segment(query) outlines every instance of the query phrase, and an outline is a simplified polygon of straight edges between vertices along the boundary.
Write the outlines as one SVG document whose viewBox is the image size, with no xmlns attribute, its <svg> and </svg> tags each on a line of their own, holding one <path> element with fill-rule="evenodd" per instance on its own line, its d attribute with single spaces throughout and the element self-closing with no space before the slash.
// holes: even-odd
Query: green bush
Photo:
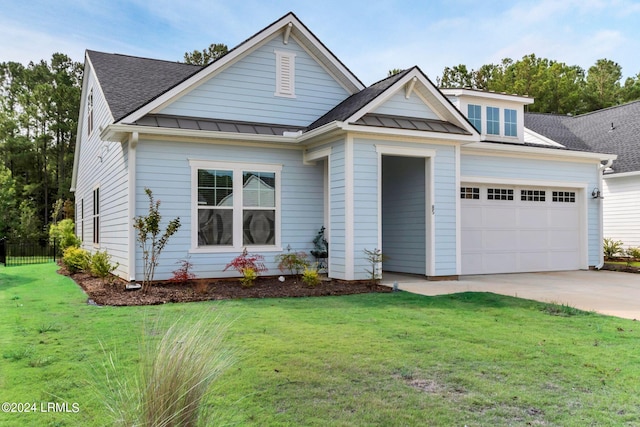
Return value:
<svg viewBox="0 0 640 427">
<path fill-rule="evenodd" d="M 242 270 L 242 272 L 243 276 L 241 280 L 240 279 L 241 283 L 244 287 L 251 287 L 255 284 L 254 283 L 258 276 L 258 272 L 254 269 L 249 267 Z"/>
<path fill-rule="evenodd" d="M 70 247 L 78 247 L 81 243 L 75 234 L 75 223 L 70 219 L 65 219 L 55 224 L 51 224 L 49 230 L 49 238 L 50 242 L 57 241 L 61 250 L 64 250 Z"/>
<path fill-rule="evenodd" d="M 626 255 L 634 259 L 640 259 L 640 248 L 636 247 L 629 247 L 626 251 Z"/>
<path fill-rule="evenodd" d="M 320 279 L 319 274 L 317 268 L 311 268 L 305 267 L 305 268 L 302 275 L 302 280 L 306 285 L 311 286 L 315 286 L 319 284 L 320 283 Z"/>
<path fill-rule="evenodd" d="M 284 273 L 287 269 L 292 275 L 294 274 L 297 276 L 305 269 L 309 266 L 309 262 L 307 260 L 307 254 L 301 250 L 300 252 L 289 252 L 281 254 L 276 257 L 276 261 L 279 261 L 278 267 L 280 271 Z"/>
<path fill-rule="evenodd" d="M 64 251 L 62 261 L 64 265 L 70 273 L 75 273 L 81 271 L 88 270 L 91 263 L 91 256 L 88 251 L 81 248 L 73 247 L 69 247 Z"/>
<path fill-rule="evenodd" d="M 102 279 L 104 279 L 112 276 L 113 271 L 119 266 L 119 263 L 111 264 L 111 256 L 105 251 L 97 251 L 91 258 L 90 267 L 90 271 L 92 275 Z"/>
<path fill-rule="evenodd" d="M 610 238 L 604 238 L 603 244 L 603 248 L 604 256 L 608 258 L 614 257 L 618 254 L 623 254 L 623 245 L 622 241 L 615 241 Z"/>
</svg>

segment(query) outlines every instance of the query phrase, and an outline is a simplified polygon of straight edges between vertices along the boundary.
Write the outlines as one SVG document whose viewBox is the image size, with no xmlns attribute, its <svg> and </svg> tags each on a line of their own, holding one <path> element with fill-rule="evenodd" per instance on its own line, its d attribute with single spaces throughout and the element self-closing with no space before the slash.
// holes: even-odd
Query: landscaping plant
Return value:
<svg viewBox="0 0 640 427">
<path fill-rule="evenodd" d="M 320 282 L 320 277 L 318 272 L 317 265 L 310 268 L 305 266 L 302 276 L 302 280 L 306 285 L 311 286 L 317 286 Z"/>
<path fill-rule="evenodd" d="M 93 276 L 103 279 L 103 282 L 106 278 L 110 282 L 112 282 L 114 277 L 113 272 L 118 268 L 119 264 L 117 261 L 114 265 L 111 262 L 111 256 L 105 251 L 99 251 L 91 256 L 90 265 L 90 271 Z"/>
<path fill-rule="evenodd" d="M 78 247 L 81 243 L 75 234 L 75 225 L 72 219 L 65 219 L 61 221 L 50 225 L 49 232 L 49 241 L 52 243 L 57 242 L 58 247 L 63 251 L 70 247 Z"/>
<path fill-rule="evenodd" d="M 138 231 L 137 240 L 142 250 L 143 268 L 143 279 L 142 288 L 143 292 L 147 292 L 153 280 L 156 268 L 159 263 L 159 258 L 160 254 L 166 245 L 170 237 L 177 232 L 181 225 L 179 216 L 170 221 L 162 235 L 160 228 L 161 216 L 159 211 L 160 201 L 155 201 L 152 192 L 149 188 L 145 188 L 145 192 L 149 199 L 149 210 L 147 215 L 135 217 L 133 227 Z"/>
<path fill-rule="evenodd" d="M 623 241 L 615 241 L 610 238 L 604 238 L 603 245 L 603 250 L 605 258 L 612 258 L 619 254 L 623 253 Z"/>
<path fill-rule="evenodd" d="M 263 262 L 264 256 L 257 254 L 249 254 L 246 248 L 244 248 L 242 253 L 225 266 L 224 271 L 228 270 L 230 267 L 234 269 L 244 277 L 240 280 L 244 286 L 252 286 L 255 280 L 258 276 L 260 272 L 265 272 L 268 270 Z"/>
<path fill-rule="evenodd" d="M 372 281 L 376 282 L 382 279 L 382 262 L 384 257 L 380 249 L 377 248 L 371 251 L 371 250 L 364 249 L 367 259 L 371 266 L 371 270 L 364 270 L 369 274 Z"/>
<path fill-rule="evenodd" d="M 640 258 L 640 248 L 636 247 L 629 247 L 626 251 L 626 255 L 634 260 L 639 260 Z"/>
<path fill-rule="evenodd" d="M 188 259 L 182 259 L 176 262 L 180 264 L 180 267 L 172 272 L 173 276 L 169 280 L 169 282 L 174 283 L 181 284 L 185 284 L 196 278 L 196 275 L 190 271 L 193 267 L 193 264 Z"/>
<path fill-rule="evenodd" d="M 64 251 L 62 261 L 64 265 L 70 273 L 76 273 L 80 271 L 85 271 L 89 269 L 91 262 L 91 256 L 89 252 L 81 248 L 71 246 Z"/>
<path fill-rule="evenodd" d="M 281 254 L 275 257 L 278 263 L 279 261 L 278 268 L 281 272 L 289 271 L 291 275 L 296 274 L 294 275 L 299 276 L 301 271 L 305 269 L 309 266 L 309 262 L 307 260 L 307 254 L 302 251 L 297 252 L 289 252 Z"/>
</svg>

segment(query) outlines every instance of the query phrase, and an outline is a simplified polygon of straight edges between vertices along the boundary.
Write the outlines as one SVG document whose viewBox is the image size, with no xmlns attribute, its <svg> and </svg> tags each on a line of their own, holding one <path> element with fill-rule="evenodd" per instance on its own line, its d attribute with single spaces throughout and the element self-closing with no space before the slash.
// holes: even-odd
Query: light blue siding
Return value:
<svg viewBox="0 0 640 427">
<path fill-rule="evenodd" d="M 99 250 L 106 251 L 111 255 L 113 263 L 119 263 L 119 267 L 114 273 L 122 277 L 128 277 L 128 229 L 129 225 L 127 200 L 128 194 L 128 168 L 127 144 L 103 141 L 99 139 L 100 128 L 110 123 L 112 118 L 106 102 L 99 89 L 93 74 L 88 67 L 85 76 L 88 90 L 93 89 L 94 112 L 94 128 L 91 135 L 87 135 L 87 115 L 85 106 L 85 117 L 81 118 L 84 124 L 80 147 L 75 196 L 77 207 L 84 201 L 84 221 L 81 212 L 76 216 L 81 220 L 77 227 L 80 235 L 84 222 L 84 240 L 81 246 L 93 253 Z M 93 245 L 93 189 L 100 187 L 100 245 Z"/>
<path fill-rule="evenodd" d="M 330 202 L 329 223 L 330 230 L 329 241 L 329 272 L 332 277 L 340 278 L 344 279 L 346 274 L 345 257 L 346 259 L 346 223 L 345 218 L 346 212 L 345 161 L 345 148 L 343 142 L 333 143 L 330 158 L 329 183 L 329 198 Z"/>
<path fill-rule="evenodd" d="M 465 176 L 539 180 L 578 183 L 584 183 L 587 188 L 591 189 L 598 186 L 598 168 L 596 164 L 516 158 L 471 155 L 463 154 L 461 158 L 461 176 Z M 592 199 L 588 193 L 587 198 L 588 254 L 588 265 L 598 265 L 600 253 L 599 218 L 599 199 Z"/>
<path fill-rule="evenodd" d="M 323 67 L 298 44 L 294 38 L 290 38 L 287 45 L 283 44 L 281 35 L 275 35 L 271 40 L 163 109 L 160 113 L 188 116 L 302 126 L 307 126 L 350 95 Z M 276 62 L 274 50 L 281 50 L 295 53 L 295 98 L 278 97 L 274 95 L 276 88 Z"/>
<path fill-rule="evenodd" d="M 422 100 L 419 96 L 414 93 L 411 95 L 409 99 L 406 99 L 404 90 L 400 90 L 381 106 L 374 110 L 375 113 L 410 117 L 430 119 L 440 119 Z"/>
<path fill-rule="evenodd" d="M 365 249 L 372 251 L 378 249 L 378 156 L 374 145 L 366 143 L 354 143 L 354 163 L 353 167 L 354 175 L 354 274 L 356 281 L 371 278 L 367 270 L 372 268 L 366 257 Z"/>
<path fill-rule="evenodd" d="M 426 225 L 425 206 L 426 202 L 425 181 L 425 158 L 382 156 L 382 243 L 384 256 L 383 269 L 389 271 L 409 273 L 426 275 Z"/>
<path fill-rule="evenodd" d="M 177 268 L 176 261 L 188 257 L 194 265 L 194 273 L 199 277 L 223 277 L 238 276 L 234 271 L 223 272 L 224 266 L 240 252 L 210 253 L 191 253 L 191 227 L 196 225 L 191 217 L 191 174 L 190 159 L 207 161 L 276 164 L 282 165 L 281 180 L 281 240 L 283 249 L 290 245 L 292 250 L 309 252 L 313 247 L 313 239 L 323 223 L 323 168 L 321 164 L 310 166 L 302 164 L 302 150 L 277 150 L 266 148 L 141 140 L 137 149 L 137 182 L 136 209 L 138 215 L 147 213 L 149 201 L 144 193 L 145 186 L 151 188 L 156 199 L 161 201 L 161 211 L 164 225 L 172 218 L 180 217 L 182 226 L 172 238 L 162 254 L 156 276 L 160 280 L 171 277 L 171 272 Z M 281 252 L 271 251 L 261 251 L 268 269 L 267 276 L 280 274 L 274 257 Z M 141 252 L 137 250 L 137 277 L 142 278 Z"/>
</svg>

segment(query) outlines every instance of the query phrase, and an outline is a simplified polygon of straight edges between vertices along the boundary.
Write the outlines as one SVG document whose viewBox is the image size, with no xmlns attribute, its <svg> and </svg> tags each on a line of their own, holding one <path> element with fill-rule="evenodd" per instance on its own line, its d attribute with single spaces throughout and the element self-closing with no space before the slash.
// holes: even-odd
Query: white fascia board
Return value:
<svg viewBox="0 0 640 427">
<path fill-rule="evenodd" d="M 502 155 L 511 157 L 518 156 L 536 158 L 553 158 L 568 161 L 574 160 L 579 161 L 599 162 L 617 158 L 617 155 L 598 153 L 564 150 L 555 149 L 553 148 L 535 147 L 520 145 L 511 145 L 481 142 L 467 145 L 462 148 L 462 154 L 487 155 Z"/>
<path fill-rule="evenodd" d="M 373 126 L 346 124 L 342 123 L 340 127 L 345 131 L 369 134 L 391 136 L 396 136 L 400 137 L 404 136 L 412 138 L 425 139 L 433 139 L 456 142 L 467 144 L 479 142 L 479 135 L 469 135 L 453 134 L 401 129 L 392 128 L 372 127 Z"/>
<path fill-rule="evenodd" d="M 587 189 L 587 182 L 562 181 L 535 179 L 507 178 L 484 176 L 460 176 L 460 184 L 488 184 L 514 186 L 529 186 L 550 187 Z"/>
<path fill-rule="evenodd" d="M 523 104 L 531 104 L 535 102 L 534 98 L 512 94 L 494 92 L 460 88 L 444 88 L 439 90 L 446 95 L 459 97 L 464 96 L 505 101 Z"/>
<path fill-rule="evenodd" d="M 525 127 L 524 130 L 525 134 L 528 134 L 537 139 L 550 146 L 566 148 L 567 147 L 550 139 L 532 130 Z"/>
<path fill-rule="evenodd" d="M 629 177 L 640 176 L 640 171 L 630 171 L 632 172 L 618 173 L 605 173 L 603 176 L 604 179 L 608 179 L 619 178 Z"/>
</svg>

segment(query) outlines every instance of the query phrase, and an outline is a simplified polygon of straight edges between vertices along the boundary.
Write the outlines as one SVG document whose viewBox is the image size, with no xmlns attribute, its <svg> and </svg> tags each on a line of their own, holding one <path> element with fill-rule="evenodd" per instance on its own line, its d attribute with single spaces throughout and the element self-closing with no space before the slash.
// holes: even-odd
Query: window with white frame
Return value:
<svg viewBox="0 0 640 427">
<path fill-rule="evenodd" d="M 486 107 L 487 117 L 487 134 L 496 135 L 500 135 L 500 127 L 499 108 L 495 107 Z"/>
<path fill-rule="evenodd" d="M 517 111 L 513 109 L 504 109 L 504 136 L 517 137 Z"/>
<path fill-rule="evenodd" d="M 84 199 L 81 199 L 80 208 L 80 226 L 81 242 L 84 243 Z"/>
<path fill-rule="evenodd" d="M 553 191 L 552 194 L 552 201 L 554 202 L 569 203 L 575 203 L 576 199 L 576 193 L 574 192 L 560 191 Z"/>
<path fill-rule="evenodd" d="M 546 194 L 545 190 L 521 190 L 521 201 L 525 201 L 544 202 L 546 199 Z"/>
<path fill-rule="evenodd" d="M 468 104 L 468 118 L 471 124 L 475 127 L 478 132 L 482 132 L 482 127 L 481 106 L 479 105 Z"/>
<path fill-rule="evenodd" d="M 276 57 L 276 87 L 275 96 L 295 98 L 295 53 L 291 52 L 275 50 L 274 52 Z"/>
<path fill-rule="evenodd" d="M 494 188 L 488 188 L 487 191 L 487 200 L 506 200 L 510 201 L 514 200 L 514 189 Z"/>
<path fill-rule="evenodd" d="M 198 225 L 194 232 L 193 240 L 195 248 L 218 250 L 237 250 L 247 246 L 271 246 L 276 247 L 280 245 L 280 225 L 279 190 L 281 165 L 251 164 L 191 161 L 194 190 L 192 194 L 195 201 L 193 223 Z"/>
<path fill-rule="evenodd" d="M 93 109 L 94 105 L 93 98 L 93 90 L 92 88 L 89 92 L 87 100 L 87 135 L 91 135 L 94 126 Z"/>
<path fill-rule="evenodd" d="M 93 243 L 97 245 L 100 243 L 100 206 L 99 187 L 93 190 Z"/>
<path fill-rule="evenodd" d="M 461 187 L 461 191 L 460 193 L 461 199 L 470 199 L 479 200 L 480 198 L 480 188 L 478 187 Z"/>
</svg>

